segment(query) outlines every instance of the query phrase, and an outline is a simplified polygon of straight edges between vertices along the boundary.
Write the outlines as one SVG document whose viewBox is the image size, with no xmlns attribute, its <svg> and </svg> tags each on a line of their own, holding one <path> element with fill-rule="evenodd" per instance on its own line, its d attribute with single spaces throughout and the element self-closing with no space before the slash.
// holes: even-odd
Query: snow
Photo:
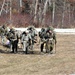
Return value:
<svg viewBox="0 0 75 75">
<path fill-rule="evenodd" d="M 75 28 L 73 29 L 63 29 L 55 28 L 54 31 L 58 34 L 75 34 Z M 23 31 L 27 31 L 27 28 L 15 28 L 16 30 Z M 38 33 L 41 29 L 42 28 L 36 28 L 36 29 Z"/>
<path fill-rule="evenodd" d="M 55 32 L 59 34 L 75 34 L 75 29 L 54 29 Z"/>
</svg>

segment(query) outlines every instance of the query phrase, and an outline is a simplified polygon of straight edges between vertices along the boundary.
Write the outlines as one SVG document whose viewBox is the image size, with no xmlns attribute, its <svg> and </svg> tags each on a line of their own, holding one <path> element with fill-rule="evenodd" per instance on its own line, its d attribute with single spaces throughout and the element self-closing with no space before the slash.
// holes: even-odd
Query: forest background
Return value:
<svg viewBox="0 0 75 75">
<path fill-rule="evenodd" d="M 75 12 L 74 14 L 75 10 L 75 0 L 0 0 L 0 25 L 5 24 L 9 25 L 10 24 L 11 24 L 16 27 L 27 27 L 29 25 L 34 25 L 36 27 L 41 27 L 52 26 L 56 28 L 74 28 L 75 26 Z"/>
</svg>

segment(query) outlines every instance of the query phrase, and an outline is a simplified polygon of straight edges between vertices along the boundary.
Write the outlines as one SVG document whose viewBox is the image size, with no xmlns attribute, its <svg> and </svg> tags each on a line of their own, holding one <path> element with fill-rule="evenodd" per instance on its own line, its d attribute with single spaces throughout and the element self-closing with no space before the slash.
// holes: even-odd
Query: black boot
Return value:
<svg viewBox="0 0 75 75">
<path fill-rule="evenodd" d="M 50 53 L 53 54 L 53 53 L 52 50 L 53 52 L 53 47 L 50 47 Z"/>
<path fill-rule="evenodd" d="M 44 44 L 41 44 L 41 52 L 43 52 L 43 50 Z"/>
</svg>

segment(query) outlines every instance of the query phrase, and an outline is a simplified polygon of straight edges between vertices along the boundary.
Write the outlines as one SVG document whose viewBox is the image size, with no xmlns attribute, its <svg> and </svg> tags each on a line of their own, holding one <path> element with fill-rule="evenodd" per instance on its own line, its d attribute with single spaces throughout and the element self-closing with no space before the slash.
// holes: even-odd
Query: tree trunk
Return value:
<svg viewBox="0 0 75 75">
<path fill-rule="evenodd" d="M 10 0 L 10 25 L 12 25 L 12 0 Z"/>
<path fill-rule="evenodd" d="M 63 5 L 62 17 L 62 23 L 61 27 L 65 26 L 64 25 L 64 21 L 65 13 L 65 2 L 66 4 L 65 0 L 64 1 L 63 3 L 64 7 Z"/>
<path fill-rule="evenodd" d="M 43 8 L 39 7 L 39 13 L 38 11 L 39 19 L 39 25 L 41 25 L 42 21 L 42 9 Z"/>
<path fill-rule="evenodd" d="M 20 7 L 22 7 L 22 0 L 20 0 Z"/>
<path fill-rule="evenodd" d="M 45 20 L 47 8 L 48 5 L 47 4 L 49 0 L 46 0 L 44 6 L 43 12 L 43 16 L 42 25 L 45 26 Z"/>
<path fill-rule="evenodd" d="M 69 26 L 70 24 L 70 17 L 71 19 L 70 12 L 70 4 L 68 4 L 69 10 L 68 9 L 69 19 Z"/>
<path fill-rule="evenodd" d="M 38 0 L 36 0 L 35 9 L 34 16 L 35 14 L 34 19 L 34 23 L 37 23 L 37 17 L 38 5 Z"/>
<path fill-rule="evenodd" d="M 3 9 L 5 2 L 5 0 L 4 0 L 1 8 L 0 15 L 1 16 Z"/>
<path fill-rule="evenodd" d="M 54 25 L 54 21 L 55 15 L 55 0 L 53 2 L 53 7 L 52 18 L 52 27 Z"/>
<path fill-rule="evenodd" d="M 73 5 L 72 12 L 72 26 L 74 22 L 74 7 Z"/>
</svg>

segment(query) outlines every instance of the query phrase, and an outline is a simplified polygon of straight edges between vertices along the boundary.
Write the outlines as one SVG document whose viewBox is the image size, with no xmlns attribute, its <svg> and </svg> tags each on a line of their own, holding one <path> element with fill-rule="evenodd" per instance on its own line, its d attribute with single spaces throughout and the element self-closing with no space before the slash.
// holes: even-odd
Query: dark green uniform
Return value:
<svg viewBox="0 0 75 75">
<path fill-rule="evenodd" d="M 55 45 L 57 41 L 56 40 L 56 35 L 53 29 L 54 28 L 49 28 L 51 27 L 47 28 L 45 37 L 46 41 L 46 47 L 45 45 L 46 51 L 47 52 L 49 51 L 52 52 L 54 45 L 54 43 Z"/>
<path fill-rule="evenodd" d="M 13 53 L 17 52 L 18 44 L 18 36 L 16 32 L 12 29 L 9 30 L 11 31 L 7 33 L 7 38 L 10 42 L 11 46 L 10 44 L 11 52 Z"/>
<path fill-rule="evenodd" d="M 41 40 L 41 44 L 40 49 L 41 47 L 41 52 L 43 52 L 44 44 L 46 43 L 45 39 L 45 35 L 46 33 L 45 28 L 42 28 L 40 32 L 39 31 L 39 36 Z"/>
</svg>

